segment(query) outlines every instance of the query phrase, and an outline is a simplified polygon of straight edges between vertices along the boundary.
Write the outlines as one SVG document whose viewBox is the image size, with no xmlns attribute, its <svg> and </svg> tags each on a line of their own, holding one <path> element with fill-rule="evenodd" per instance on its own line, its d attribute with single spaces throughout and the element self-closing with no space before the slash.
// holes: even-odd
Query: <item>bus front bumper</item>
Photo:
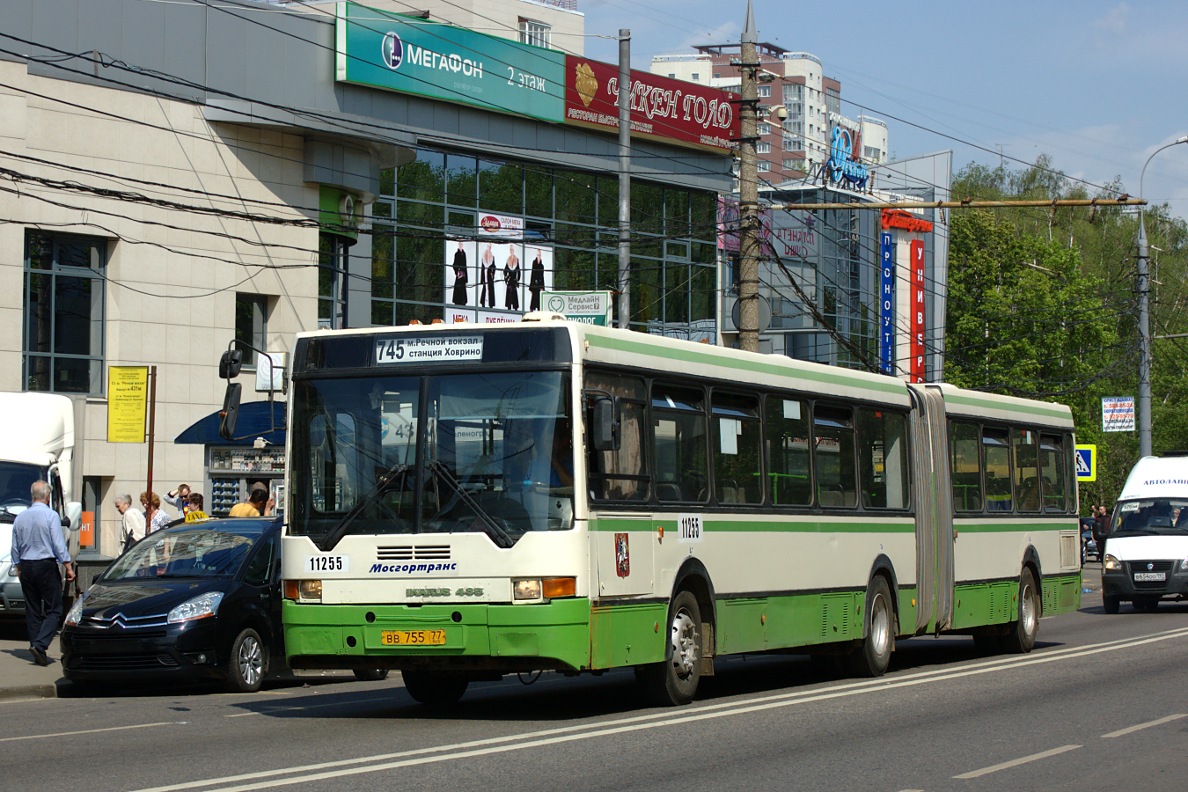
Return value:
<svg viewBox="0 0 1188 792">
<path fill-rule="evenodd" d="M 590 637 L 591 603 L 584 597 L 525 605 L 485 604 L 367 605 L 304 604 L 286 600 L 282 608 L 286 654 L 293 669 L 341 668 L 356 669 L 387 668 L 426 668 L 500 674 L 542 669 L 580 671 L 590 668 L 591 642 Z"/>
</svg>

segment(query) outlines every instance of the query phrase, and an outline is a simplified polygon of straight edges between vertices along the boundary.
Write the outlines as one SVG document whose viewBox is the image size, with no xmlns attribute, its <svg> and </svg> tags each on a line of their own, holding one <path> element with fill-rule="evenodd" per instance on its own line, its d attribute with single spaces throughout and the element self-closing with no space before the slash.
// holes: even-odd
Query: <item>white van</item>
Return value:
<svg viewBox="0 0 1188 792">
<path fill-rule="evenodd" d="M 1162 598 L 1188 599 L 1188 456 L 1142 457 L 1129 475 L 1114 510 L 1104 550 L 1102 580 L 1103 604 L 1106 613 L 1118 613 L 1121 601 L 1130 601 L 1136 610 L 1153 611 Z"/>
</svg>

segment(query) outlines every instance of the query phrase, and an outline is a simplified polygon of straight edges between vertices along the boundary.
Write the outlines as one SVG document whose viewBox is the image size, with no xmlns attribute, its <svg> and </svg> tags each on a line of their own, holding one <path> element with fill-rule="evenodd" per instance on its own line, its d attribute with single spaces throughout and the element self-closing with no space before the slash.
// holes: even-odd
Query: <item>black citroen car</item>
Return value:
<svg viewBox="0 0 1188 792">
<path fill-rule="evenodd" d="M 256 692 L 270 669 L 283 669 L 284 653 L 280 614 L 279 518 L 212 519 L 176 525 L 149 535 L 116 559 L 67 613 L 60 639 L 64 676 L 78 683 L 217 678 L 233 691 Z"/>
</svg>

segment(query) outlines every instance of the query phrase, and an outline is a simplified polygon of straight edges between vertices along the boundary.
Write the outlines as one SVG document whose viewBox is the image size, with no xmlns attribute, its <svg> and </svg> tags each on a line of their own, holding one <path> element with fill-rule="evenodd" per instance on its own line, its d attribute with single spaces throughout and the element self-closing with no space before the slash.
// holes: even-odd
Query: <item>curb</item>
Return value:
<svg viewBox="0 0 1188 792">
<path fill-rule="evenodd" d="M 58 688 L 56 684 L 38 684 L 30 685 L 6 687 L 0 687 L 0 700 L 9 699 L 32 698 L 58 698 Z"/>
</svg>

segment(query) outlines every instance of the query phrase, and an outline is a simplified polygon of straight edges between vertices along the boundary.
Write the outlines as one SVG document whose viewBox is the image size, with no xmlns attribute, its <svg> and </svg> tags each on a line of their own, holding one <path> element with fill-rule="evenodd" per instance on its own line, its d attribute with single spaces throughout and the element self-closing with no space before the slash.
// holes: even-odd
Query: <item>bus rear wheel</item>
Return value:
<svg viewBox="0 0 1188 792">
<path fill-rule="evenodd" d="M 689 591 L 681 591 L 672 602 L 669 613 L 669 639 L 665 645 L 665 658 L 663 662 L 636 667 L 636 676 L 646 696 L 655 703 L 662 706 L 684 705 L 692 701 L 699 684 L 702 655 L 700 642 L 701 638 L 701 624 L 700 609 L 695 597 Z"/>
<path fill-rule="evenodd" d="M 889 666 L 895 640 L 895 615 L 889 587 L 885 578 L 878 576 L 873 578 L 868 586 L 865 605 L 864 636 L 861 646 L 845 656 L 845 668 L 851 675 L 873 677 L 883 676 Z"/>
<path fill-rule="evenodd" d="M 469 681 L 467 677 L 458 673 L 411 670 L 401 671 L 405 689 L 414 700 L 429 706 L 449 706 L 458 702 L 466 691 Z"/>
<path fill-rule="evenodd" d="M 1038 632 L 1038 624 L 1041 608 L 1039 592 L 1031 568 L 1025 568 L 1020 577 L 1018 596 L 1017 619 L 1011 626 L 1010 630 L 1002 639 L 1003 648 L 1008 652 L 1018 654 L 1030 652 L 1034 647 Z"/>
</svg>

